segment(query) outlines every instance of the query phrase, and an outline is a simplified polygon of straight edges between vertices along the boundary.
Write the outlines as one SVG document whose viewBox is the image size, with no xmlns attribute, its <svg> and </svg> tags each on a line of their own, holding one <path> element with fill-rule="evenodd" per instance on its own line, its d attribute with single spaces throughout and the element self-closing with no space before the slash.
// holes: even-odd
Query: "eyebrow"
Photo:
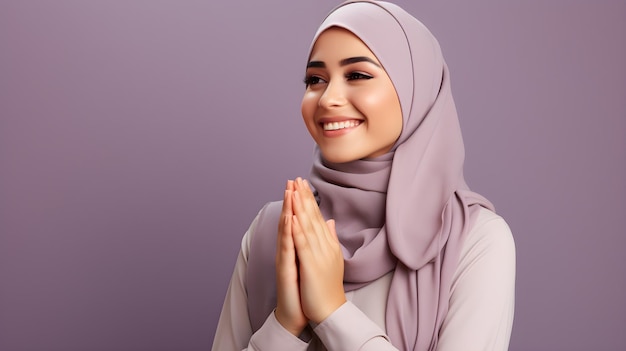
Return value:
<svg viewBox="0 0 626 351">
<path fill-rule="evenodd" d="M 368 62 L 373 64 L 377 66 L 377 67 L 381 67 L 379 64 L 370 58 L 365 56 L 360 56 L 356 57 L 352 57 L 344 59 L 340 61 L 340 66 L 344 66 L 355 63 L 362 62 Z M 325 68 L 326 64 L 322 61 L 311 61 L 307 64 L 307 68 Z"/>
</svg>

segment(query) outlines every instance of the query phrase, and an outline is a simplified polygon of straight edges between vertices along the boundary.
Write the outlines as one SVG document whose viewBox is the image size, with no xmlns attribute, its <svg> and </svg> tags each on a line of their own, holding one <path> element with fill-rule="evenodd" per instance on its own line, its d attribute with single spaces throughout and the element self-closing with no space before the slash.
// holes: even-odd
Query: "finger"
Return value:
<svg viewBox="0 0 626 351">
<path fill-rule="evenodd" d="M 320 240 L 325 240 L 325 243 L 335 245 L 338 241 L 329 230 L 327 222 L 322 215 L 314 195 L 309 184 L 306 180 L 298 178 L 296 181 L 296 189 L 300 192 L 304 209 L 308 218 L 308 222 L 301 220 L 304 229 L 310 228 L 316 232 Z"/>
<path fill-rule="evenodd" d="M 299 195 L 299 202 L 297 212 L 294 205 L 294 213 L 300 217 L 302 227 L 305 232 L 312 230 L 321 235 L 325 228 L 325 221 L 322 216 L 314 196 L 309 186 L 300 178 L 298 178 L 295 183 L 295 188 Z"/>
<path fill-rule="evenodd" d="M 284 198 L 283 207 L 283 211 L 286 216 L 291 217 L 293 214 L 292 194 L 295 189 L 294 182 L 293 180 L 288 180 L 286 186 L 285 194 Z"/>
<path fill-rule="evenodd" d="M 281 224 L 285 229 L 279 233 L 279 237 L 277 241 L 277 245 L 276 260 L 277 265 L 282 265 L 291 263 L 295 263 L 295 249 L 291 233 L 291 229 L 292 225 L 290 217 L 281 218 Z"/>
<path fill-rule="evenodd" d="M 296 336 L 300 334 L 308 322 L 307 318 L 304 314 L 300 300 L 299 268 L 298 267 L 296 254 L 291 235 L 283 235 L 281 240 L 283 244 L 276 257 L 276 304 L 275 315 L 277 320 L 283 327 Z M 291 217 L 286 217 L 283 226 L 291 229 Z"/>
<path fill-rule="evenodd" d="M 281 213 L 284 214 L 288 211 L 292 211 L 291 204 L 291 193 L 294 189 L 293 185 L 293 181 L 289 180 L 288 179 L 286 186 L 285 192 L 284 193 L 283 204 Z"/>
<path fill-rule="evenodd" d="M 279 221 L 279 229 L 277 239 L 277 247 L 276 256 L 277 264 L 281 261 L 281 264 L 289 264 L 295 262 L 295 248 L 293 243 L 292 230 L 292 217 L 293 217 L 291 200 L 293 196 L 291 190 L 285 190 L 284 195 L 282 210 Z"/>
<path fill-rule="evenodd" d="M 292 193 L 294 190 L 294 183 L 292 180 L 288 180 L 286 184 L 286 188 L 284 193 L 283 204 L 281 214 L 283 216 L 291 217 L 293 211 L 292 208 Z"/>
<path fill-rule="evenodd" d="M 317 201 L 308 180 L 299 178 L 299 185 L 298 189 L 302 191 L 303 197 L 306 202 L 306 208 L 309 213 L 309 215 L 314 216 L 317 221 L 321 224 L 325 221 L 317 203 Z"/>
<path fill-rule="evenodd" d="M 326 221 L 328 235 L 326 236 L 326 240 L 327 244 L 335 250 L 337 250 L 341 251 L 341 245 L 337 234 L 336 227 L 336 223 L 334 219 L 329 219 L 331 220 Z"/>
<path fill-rule="evenodd" d="M 284 195 L 283 204 L 281 214 L 279 221 L 277 244 L 277 253 L 279 253 L 284 249 L 293 249 L 292 234 L 291 227 L 292 229 L 291 220 L 293 215 L 292 206 L 292 199 L 293 195 L 291 190 L 285 190 Z"/>
<path fill-rule="evenodd" d="M 299 190 L 300 191 L 309 199 L 309 198 L 315 200 L 311 187 L 307 181 L 299 177 L 298 177 L 294 183 L 295 190 Z"/>
<path fill-rule="evenodd" d="M 334 219 L 330 219 L 326 222 L 330 235 L 331 233 L 331 238 L 335 239 L 334 240 L 334 241 L 338 241 L 338 237 L 336 231 L 336 223 Z"/>
<path fill-rule="evenodd" d="M 299 191 L 294 191 L 294 213 L 298 218 L 302 229 L 305 235 L 310 236 L 310 240 L 312 241 L 312 245 L 315 245 L 327 235 L 326 230 L 327 230 L 325 221 L 319 212 L 319 209 L 314 199 L 306 197 Z"/>
<path fill-rule="evenodd" d="M 310 256 L 310 242 L 302 229 L 301 224 L 296 215 L 294 215 L 291 222 L 292 226 L 293 240 L 295 249 L 301 263 L 306 261 Z"/>
<path fill-rule="evenodd" d="M 323 235 L 320 231 L 319 225 L 317 225 L 312 221 L 310 216 L 307 211 L 303 208 L 304 206 L 302 198 L 300 193 L 296 189 L 293 196 L 293 206 L 294 218 L 297 218 L 297 225 L 301 235 L 304 236 L 307 241 L 309 246 L 317 248 L 319 245 L 319 236 Z M 292 230 L 295 235 L 295 228 L 296 227 L 292 226 Z M 295 223 L 295 220 L 291 223 Z"/>
<path fill-rule="evenodd" d="M 284 223 L 283 219 L 286 217 L 290 217 L 293 215 L 292 211 L 292 191 L 290 190 L 285 190 L 281 212 L 281 220 L 279 223 L 279 231 L 283 230 L 284 228 Z"/>
</svg>

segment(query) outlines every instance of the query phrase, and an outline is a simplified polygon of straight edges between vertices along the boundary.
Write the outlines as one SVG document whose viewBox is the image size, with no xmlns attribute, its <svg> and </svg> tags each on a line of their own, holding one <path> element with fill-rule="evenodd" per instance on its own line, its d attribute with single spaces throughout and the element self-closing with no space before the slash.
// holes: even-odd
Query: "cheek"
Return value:
<svg viewBox="0 0 626 351">
<path fill-rule="evenodd" d="M 301 108 L 302 115 L 306 120 L 306 116 L 309 114 L 311 103 L 311 96 L 310 92 L 305 92 L 302 99 L 301 104 Z"/>
<path fill-rule="evenodd" d="M 402 110 L 398 98 L 394 90 L 394 94 L 387 97 L 387 102 L 388 106 L 392 106 L 388 110 L 388 118 L 392 121 L 390 124 L 396 134 L 396 138 L 400 136 L 403 127 L 403 123 Z"/>
<path fill-rule="evenodd" d="M 397 96 L 393 95 L 389 100 L 389 106 L 393 106 L 388 111 L 388 117 L 390 121 L 389 126 L 390 124 L 390 133 L 393 137 L 395 143 L 402 133 L 403 125 L 403 121 L 402 112 L 399 101 L 398 102 Z"/>
<path fill-rule="evenodd" d="M 360 99 L 360 108 L 365 114 L 382 122 L 383 121 L 387 124 L 396 128 L 398 124 L 402 126 L 402 120 L 399 102 L 394 90 L 390 91 L 387 89 L 381 89 L 372 92 L 366 95 L 362 95 Z M 389 123 L 390 119 L 394 122 Z"/>
<path fill-rule="evenodd" d="M 390 92 L 386 86 L 379 86 L 373 89 L 361 90 L 357 91 L 352 95 L 353 97 L 352 101 L 358 108 L 363 110 L 362 113 L 369 114 L 379 115 L 385 111 L 388 111 L 394 102 L 395 96 L 395 90 Z"/>
<path fill-rule="evenodd" d="M 313 135 L 313 129 L 315 125 L 314 122 L 314 118 L 317 105 L 317 100 L 314 93 L 309 92 L 305 92 L 301 104 L 301 113 L 306 126 L 310 133 Z"/>
<path fill-rule="evenodd" d="M 373 94 L 369 95 L 367 99 L 364 103 L 367 103 L 370 112 L 373 116 L 377 116 L 377 125 L 382 135 L 386 138 L 390 138 L 396 140 L 401 134 L 403 122 L 402 119 L 402 113 L 397 95 L 392 87 L 386 87 Z"/>
</svg>

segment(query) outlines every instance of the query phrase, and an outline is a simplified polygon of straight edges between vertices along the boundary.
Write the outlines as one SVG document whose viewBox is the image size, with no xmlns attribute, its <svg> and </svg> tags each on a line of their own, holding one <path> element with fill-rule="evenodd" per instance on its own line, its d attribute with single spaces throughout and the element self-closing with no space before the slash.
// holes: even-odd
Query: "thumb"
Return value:
<svg viewBox="0 0 626 351">
<path fill-rule="evenodd" d="M 338 240 L 338 239 L 336 231 L 335 221 L 334 219 L 330 219 L 326 221 L 327 226 L 331 234 L 334 239 Z"/>
</svg>

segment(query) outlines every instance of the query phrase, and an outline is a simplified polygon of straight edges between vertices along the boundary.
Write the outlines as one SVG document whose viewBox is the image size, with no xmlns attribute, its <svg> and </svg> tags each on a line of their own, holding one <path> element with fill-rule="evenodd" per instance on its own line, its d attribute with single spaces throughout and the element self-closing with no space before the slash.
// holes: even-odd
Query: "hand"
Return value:
<svg viewBox="0 0 626 351">
<path fill-rule="evenodd" d="M 277 306 L 275 312 L 275 317 L 282 326 L 294 335 L 299 336 L 303 329 L 307 326 L 308 320 L 302 309 L 300 300 L 299 277 L 297 258 L 292 235 L 292 221 L 293 215 L 292 202 L 294 187 L 294 182 L 290 180 L 287 183 L 281 215 L 279 222 L 277 242 L 276 259 L 277 295 Z"/>
<path fill-rule="evenodd" d="M 315 323 L 320 323 L 338 308 L 346 301 L 343 285 L 344 262 L 340 244 L 337 237 L 334 220 L 325 221 L 322 215 L 309 185 L 305 180 L 297 178 L 294 184 L 293 199 L 293 215 L 292 228 L 293 240 L 299 261 L 300 295 L 301 306 L 305 316 Z"/>
</svg>

